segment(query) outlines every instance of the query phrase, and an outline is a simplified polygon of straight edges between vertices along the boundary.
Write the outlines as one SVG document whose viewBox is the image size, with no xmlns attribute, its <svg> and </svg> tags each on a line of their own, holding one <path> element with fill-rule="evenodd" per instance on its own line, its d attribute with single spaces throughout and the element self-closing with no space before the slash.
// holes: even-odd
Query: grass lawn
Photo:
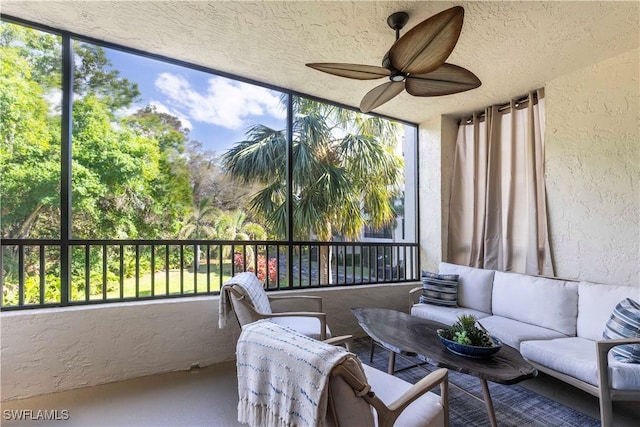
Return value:
<svg viewBox="0 0 640 427">
<path fill-rule="evenodd" d="M 178 270 L 169 270 L 168 275 L 165 270 L 158 271 L 153 276 L 149 273 L 142 274 L 136 281 L 136 277 L 124 278 L 123 283 L 123 289 L 121 293 L 119 281 L 111 280 L 108 285 L 107 299 L 131 298 L 155 296 L 191 294 L 211 292 L 219 291 L 223 283 L 232 277 L 231 262 L 223 263 L 221 272 L 217 261 L 211 261 L 209 275 L 206 270 L 206 264 L 201 264 L 198 274 L 196 275 L 191 268 L 185 268 L 182 272 Z M 101 300 L 103 296 L 101 290 L 101 282 L 91 282 L 89 300 Z M 293 287 L 307 287 L 309 278 L 307 270 L 303 274 L 302 280 L 300 283 L 300 274 L 296 268 L 294 272 Z M 74 300 L 79 301 L 84 300 L 85 296 L 84 288 L 73 290 Z M 308 263 L 303 261 L 304 266 L 310 265 L 315 271 L 311 280 L 314 285 L 317 281 L 317 262 Z M 359 277 L 360 267 L 347 266 L 347 272 Z M 281 287 L 288 287 L 287 279 L 283 278 L 279 281 Z M 369 273 L 369 269 L 365 267 L 364 272 L 365 278 Z M 344 269 L 340 267 L 340 273 Z"/>
<path fill-rule="evenodd" d="M 219 291 L 221 284 L 231 277 L 231 269 L 230 265 L 223 266 L 223 272 L 221 277 L 216 266 L 212 265 L 210 274 L 207 276 L 206 267 L 202 265 L 197 275 L 193 273 L 192 269 L 184 269 L 181 274 L 180 270 L 170 270 L 167 277 L 167 271 L 158 271 L 154 275 L 148 274 L 141 276 L 138 281 L 133 277 L 124 279 L 124 288 L 122 293 L 124 298 L 139 297 L 157 295 L 186 294 L 198 292 Z M 120 298 L 120 293 L 119 284 L 115 284 L 107 294 L 107 299 L 116 298 Z M 101 299 L 103 295 L 91 295 L 91 299 Z M 152 294 L 152 285 L 154 291 Z"/>
</svg>

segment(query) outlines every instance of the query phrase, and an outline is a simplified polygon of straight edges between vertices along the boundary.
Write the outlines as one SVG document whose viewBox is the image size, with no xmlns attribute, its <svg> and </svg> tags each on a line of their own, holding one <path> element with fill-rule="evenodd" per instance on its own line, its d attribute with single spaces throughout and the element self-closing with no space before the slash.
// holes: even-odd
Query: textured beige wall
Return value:
<svg viewBox="0 0 640 427">
<path fill-rule="evenodd" d="M 549 82 L 545 85 L 546 113 L 546 181 L 550 220 L 551 239 L 556 275 L 612 284 L 623 284 L 640 287 L 640 93 L 639 80 L 640 70 L 640 50 L 636 49 Z"/>
<path fill-rule="evenodd" d="M 442 138 L 441 119 L 437 117 L 421 124 L 419 132 L 419 188 L 418 192 L 420 213 L 419 226 L 420 268 L 424 270 L 437 271 L 437 267 L 442 255 L 442 244 L 443 240 L 442 223 L 444 212 L 442 208 L 443 203 L 441 191 L 442 187 L 441 170 L 441 142 Z"/>
<path fill-rule="evenodd" d="M 235 319 L 224 329 L 218 329 L 218 296 L 213 296 L 74 307 L 3 312 L 0 316 L 2 371 L 0 383 L 0 400 L 9 400 L 123 380 L 141 376 L 187 369 L 193 364 L 205 366 L 235 359 L 235 344 L 240 332 Z M 416 283 L 386 285 L 370 285 L 300 291 L 288 291 L 277 294 L 318 295 L 323 297 L 323 308 L 334 336 L 351 334 L 357 337 L 365 334 L 350 311 L 351 307 L 382 307 L 408 312 L 409 306 L 408 292 Z M 279 311 L 300 311 L 300 301 L 294 304 L 281 303 L 273 308 Z"/>
<path fill-rule="evenodd" d="M 419 238 L 420 250 L 420 269 L 437 272 L 439 262 L 446 259 L 448 241 L 447 237 L 450 193 L 455 147 L 458 125 L 458 119 L 454 117 L 442 116 L 426 121 L 420 125 L 419 138 L 419 180 L 420 234 Z"/>
<path fill-rule="evenodd" d="M 545 174 L 548 200 L 551 248 L 556 276 L 609 284 L 620 284 L 640 287 L 640 88 L 639 84 L 640 50 L 636 49 L 548 82 L 545 86 L 546 124 Z M 452 119 L 443 117 L 428 120 L 420 124 L 420 240 L 422 268 L 436 268 L 437 262 L 445 257 L 448 208 L 455 130 L 451 130 Z"/>
</svg>

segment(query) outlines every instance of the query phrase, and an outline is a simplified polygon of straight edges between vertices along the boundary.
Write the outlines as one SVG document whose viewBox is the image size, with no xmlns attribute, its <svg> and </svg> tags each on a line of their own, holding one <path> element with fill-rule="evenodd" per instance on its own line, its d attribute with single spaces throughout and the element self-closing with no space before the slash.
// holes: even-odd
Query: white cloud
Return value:
<svg viewBox="0 0 640 427">
<path fill-rule="evenodd" d="M 169 103 L 193 120 L 216 125 L 235 130 L 240 129 L 247 126 L 249 117 L 271 116 L 282 120 L 286 115 L 277 95 L 264 88 L 219 77 L 213 77 L 208 80 L 207 92 L 201 93 L 192 88 L 190 82 L 181 76 L 169 73 L 161 73 L 155 81 L 156 88 L 169 98 Z"/>
<path fill-rule="evenodd" d="M 183 114 L 179 111 L 168 107 L 161 102 L 155 100 L 151 100 L 148 105 L 154 106 L 157 112 L 162 113 L 168 114 L 178 118 L 180 120 L 182 127 L 190 130 L 194 128 L 193 127 L 191 121 Z"/>
<path fill-rule="evenodd" d="M 193 129 L 191 121 L 183 114 L 179 111 L 175 109 L 171 109 L 161 102 L 156 100 L 152 100 L 146 104 L 138 103 L 133 104 L 128 107 L 124 107 L 119 109 L 115 112 L 116 116 L 121 117 L 131 116 L 138 112 L 141 109 L 143 109 L 148 106 L 154 106 L 157 112 L 162 113 L 168 114 L 178 118 L 180 120 L 182 127 L 190 130 Z"/>
</svg>

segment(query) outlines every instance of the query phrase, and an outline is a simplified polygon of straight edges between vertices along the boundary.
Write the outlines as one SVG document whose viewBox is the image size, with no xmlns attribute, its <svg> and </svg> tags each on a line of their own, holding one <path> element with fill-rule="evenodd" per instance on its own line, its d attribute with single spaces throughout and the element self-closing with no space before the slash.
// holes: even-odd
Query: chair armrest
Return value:
<svg viewBox="0 0 640 427">
<path fill-rule="evenodd" d="M 640 338 L 623 338 L 621 339 L 609 339 L 596 341 L 597 361 L 597 366 L 600 379 L 600 383 L 599 383 L 601 391 L 606 390 L 608 391 L 610 387 L 609 382 L 609 376 L 608 353 L 615 346 L 627 344 L 640 344 Z"/>
<path fill-rule="evenodd" d="M 326 319 L 326 313 L 316 312 L 280 312 L 276 313 L 257 313 L 261 316 L 265 318 L 280 317 L 315 317 L 321 319 Z"/>
<path fill-rule="evenodd" d="M 614 347 L 619 345 L 630 344 L 640 344 L 640 338 L 623 338 L 621 339 L 612 339 L 600 340 L 596 341 L 597 361 L 598 372 L 603 373 L 608 377 L 608 354 L 610 350 Z M 608 385 L 608 381 L 606 384 Z"/>
<path fill-rule="evenodd" d="M 332 371 L 332 375 L 340 375 L 353 388 L 357 395 L 363 398 L 376 409 L 378 420 L 378 426 L 382 427 L 393 426 L 395 422 L 405 408 L 417 399 L 432 389 L 439 384 L 441 388 L 441 404 L 443 408 L 445 417 L 445 427 L 449 425 L 448 369 L 444 368 L 439 369 L 428 375 L 410 388 L 398 398 L 390 405 L 386 405 L 375 393 L 368 384 L 361 381 L 341 365 L 339 365 Z"/>
<path fill-rule="evenodd" d="M 303 295 L 296 295 L 274 296 L 268 295 L 269 302 L 274 301 L 288 300 L 295 299 L 304 300 L 316 302 L 317 307 L 316 311 L 321 312 L 323 311 L 323 304 L 322 297 L 317 296 Z"/>
<path fill-rule="evenodd" d="M 635 338 L 630 338 L 612 339 L 600 340 L 596 341 L 596 345 L 598 349 L 598 357 L 602 354 L 607 354 L 610 349 L 614 347 L 619 345 L 632 344 L 640 344 L 640 336 Z M 604 361 L 607 362 L 607 360 L 605 357 Z"/>
<path fill-rule="evenodd" d="M 438 385 L 441 385 L 441 400 L 443 407 L 448 407 L 448 370 L 444 368 L 441 368 L 431 373 L 415 384 L 388 406 L 390 411 L 397 413 L 397 417 L 409 405 L 418 398 Z"/>
<path fill-rule="evenodd" d="M 352 349 L 353 337 L 352 335 L 343 335 L 341 336 L 333 337 L 325 340 L 322 342 L 324 342 L 331 345 L 340 345 L 344 344 L 346 349 L 349 351 Z"/>
<path fill-rule="evenodd" d="M 624 338 L 622 339 L 614 339 L 600 340 L 596 341 L 596 357 L 597 361 L 598 387 L 601 423 L 603 427 L 610 427 L 613 423 L 612 394 L 609 375 L 608 354 L 611 349 L 616 346 L 626 344 L 640 344 L 640 338 Z"/>
<path fill-rule="evenodd" d="M 411 308 L 417 302 L 416 297 L 416 295 L 418 292 L 423 290 L 423 288 L 421 285 L 420 287 L 416 287 L 410 290 L 409 293 L 409 298 L 410 304 L 409 308 Z"/>
</svg>

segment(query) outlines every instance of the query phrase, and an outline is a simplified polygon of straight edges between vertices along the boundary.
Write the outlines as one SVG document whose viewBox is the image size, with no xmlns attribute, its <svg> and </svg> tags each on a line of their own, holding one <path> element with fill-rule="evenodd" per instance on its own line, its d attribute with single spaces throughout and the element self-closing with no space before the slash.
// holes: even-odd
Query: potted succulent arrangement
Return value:
<svg viewBox="0 0 640 427">
<path fill-rule="evenodd" d="M 486 358 L 498 352 L 502 346 L 502 342 L 498 338 L 491 336 L 488 332 L 477 320 L 475 316 L 471 315 L 461 315 L 456 323 L 446 329 L 439 329 L 437 332 L 440 339 L 448 350 L 454 353 L 462 356 L 478 358 Z"/>
</svg>

